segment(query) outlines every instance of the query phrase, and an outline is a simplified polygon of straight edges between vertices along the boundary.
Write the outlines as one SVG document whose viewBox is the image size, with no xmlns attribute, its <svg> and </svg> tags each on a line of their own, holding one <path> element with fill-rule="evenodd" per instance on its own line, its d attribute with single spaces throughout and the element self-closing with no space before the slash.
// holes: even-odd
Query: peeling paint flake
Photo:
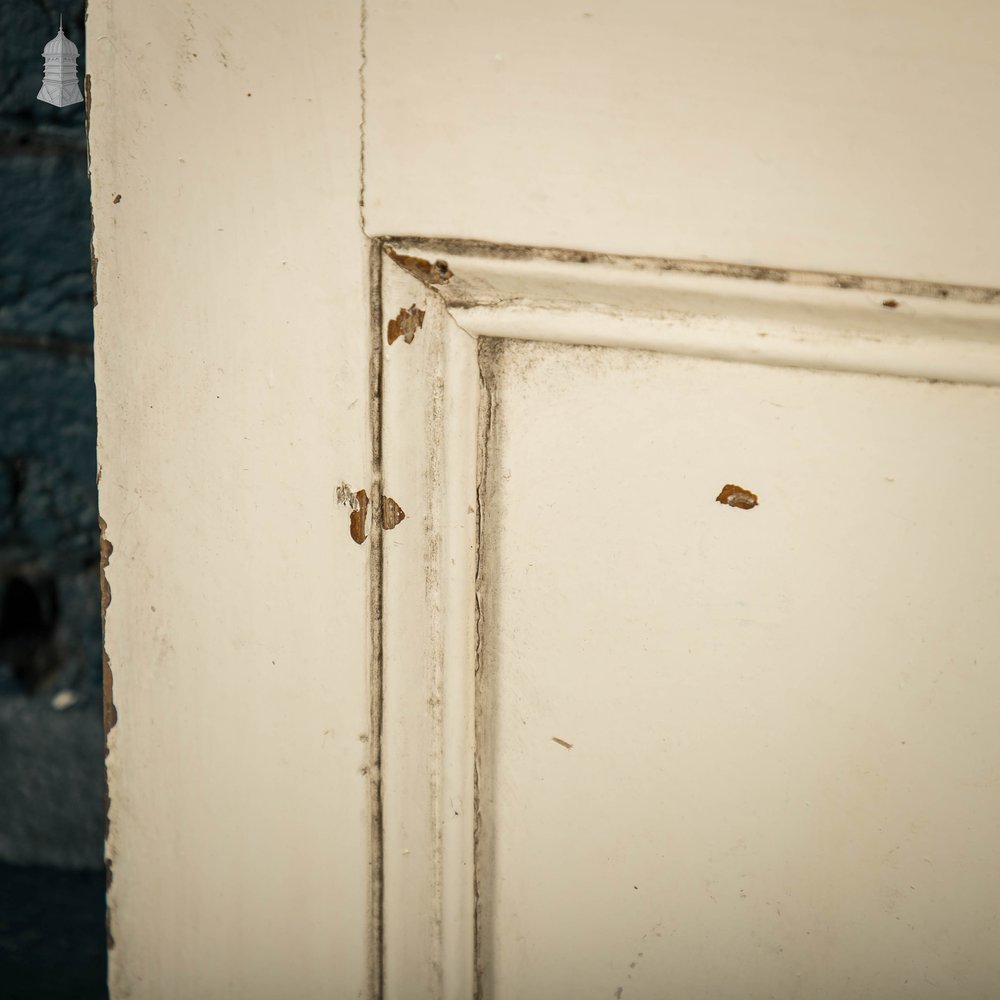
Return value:
<svg viewBox="0 0 1000 1000">
<path fill-rule="evenodd" d="M 113 551 L 113 545 L 106 536 L 107 525 L 103 517 L 99 516 L 99 536 L 101 607 L 102 632 L 105 637 L 102 655 L 103 665 L 103 710 L 105 734 L 107 735 L 117 722 L 117 712 L 113 698 L 113 677 L 106 644 L 106 615 L 112 596 L 106 573 Z M 108 755 L 106 746 L 104 755 Z"/>
<path fill-rule="evenodd" d="M 356 509 L 352 509 L 350 516 L 350 533 L 353 540 L 360 545 L 367 539 L 366 525 L 369 502 L 366 491 L 362 489 L 355 494 L 355 498 L 357 505 Z"/>
<path fill-rule="evenodd" d="M 739 486 L 732 484 L 726 484 L 716 498 L 716 502 L 746 510 L 752 509 L 758 505 L 758 499 L 757 495 Z"/>
<path fill-rule="evenodd" d="M 338 503 L 350 509 L 350 536 L 359 545 L 363 543 L 367 537 L 366 527 L 369 502 L 368 496 L 365 490 L 353 491 L 347 483 L 341 483 L 337 490 L 337 499 Z"/>
<path fill-rule="evenodd" d="M 107 649 L 106 615 L 112 596 L 106 572 L 113 552 L 113 545 L 107 537 L 107 524 L 104 518 L 98 514 L 99 536 L 99 576 L 101 595 L 102 665 L 102 700 L 104 735 L 104 756 L 106 762 L 109 755 L 109 737 L 111 730 L 117 723 L 117 711 L 114 700 L 112 668 Z M 111 802 L 108 772 L 105 766 L 103 780 L 104 835 L 106 850 L 110 831 L 110 806 Z M 111 950 L 115 944 L 112 932 L 112 910 L 110 906 L 106 909 L 106 947 Z M 106 860 L 106 889 L 111 887 L 111 857 Z"/>
<path fill-rule="evenodd" d="M 453 275 L 446 261 L 438 259 L 432 263 L 422 258 L 397 253 L 391 246 L 386 246 L 385 251 L 391 259 L 421 281 L 427 284 L 440 284 L 449 280 Z"/>
<path fill-rule="evenodd" d="M 359 505 L 357 496 L 348 484 L 342 482 L 337 490 L 337 502 L 342 505 L 350 507 L 353 510 L 357 510 Z"/>
<path fill-rule="evenodd" d="M 382 525 L 384 530 L 391 530 L 397 526 L 401 521 L 405 519 L 405 513 L 399 505 L 390 497 L 386 496 L 383 500 L 382 507 Z"/>
<path fill-rule="evenodd" d="M 425 311 L 417 308 L 415 303 L 408 308 L 401 308 L 397 317 L 389 321 L 387 335 L 388 344 L 392 345 L 401 336 L 406 344 L 413 343 L 415 334 L 420 328 L 425 316 Z"/>
<path fill-rule="evenodd" d="M 105 924 L 106 936 L 106 946 L 109 951 L 115 947 L 115 943 L 112 931 L 112 911 L 110 906 L 106 908 Z M 113 861 L 110 857 L 105 859 L 105 892 L 109 894 L 113 881 Z"/>
</svg>

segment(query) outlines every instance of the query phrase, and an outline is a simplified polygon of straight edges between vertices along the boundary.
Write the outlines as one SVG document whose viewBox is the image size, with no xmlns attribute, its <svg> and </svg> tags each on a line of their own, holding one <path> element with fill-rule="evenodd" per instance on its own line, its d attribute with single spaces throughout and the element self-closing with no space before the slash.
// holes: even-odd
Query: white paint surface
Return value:
<svg viewBox="0 0 1000 1000">
<path fill-rule="evenodd" d="M 481 711 L 485 712 L 483 838 L 479 869 L 486 998 L 556 997 L 975 997 L 988 995 L 1000 972 L 996 948 L 1000 822 L 996 597 L 1000 584 L 990 524 L 1000 478 L 993 441 L 1000 414 L 999 391 L 872 376 L 797 371 L 627 351 L 503 341 L 485 355 L 494 408 L 484 520 L 486 603 Z M 726 482 L 757 492 L 758 508 L 737 510 L 714 501 Z"/>
<path fill-rule="evenodd" d="M 425 319 L 409 344 L 401 337 L 389 346 L 384 335 L 382 450 L 385 493 L 400 503 L 407 518 L 383 535 L 383 679 L 383 828 L 385 996 L 421 1000 L 467 1000 L 473 993 L 474 674 L 476 647 L 475 587 L 478 519 L 476 500 L 479 384 L 476 341 L 457 327 L 440 298 L 386 258 L 382 280 L 384 327 L 404 308 L 426 308 Z"/>
<path fill-rule="evenodd" d="M 354 4 L 121 4 L 108 1 L 89 7 L 88 64 L 92 80 L 91 141 L 98 307 L 95 311 L 101 509 L 112 544 L 107 638 L 119 721 L 110 735 L 111 979 L 113 998 L 192 1000 L 358 997 L 368 990 L 369 792 L 368 591 L 368 552 L 348 537 L 348 513 L 336 503 L 337 484 L 369 480 L 367 252 L 359 230 L 359 18 Z"/>
<path fill-rule="evenodd" d="M 368 4 L 339 3 L 162 5 L 99 0 L 88 14 L 101 509 L 112 545 L 107 639 L 119 719 L 110 738 L 113 999 L 376 997 L 384 945 L 386 1000 L 465 996 L 472 969 L 469 882 L 471 568 L 457 535 L 468 529 L 477 389 L 468 361 L 422 359 L 423 384 L 386 367 L 385 484 L 409 516 L 385 541 L 386 808 L 385 940 L 370 916 L 382 905 L 372 833 L 370 542 L 354 544 L 337 487 L 373 488 L 367 233 L 454 237 L 995 285 L 999 261 L 989 209 L 998 168 L 996 8 L 982 0 L 951 4 L 604 4 Z M 729 356 L 775 326 L 784 338 L 754 366 L 570 347 L 511 345 L 496 383 L 505 413 L 491 530 L 500 538 L 488 584 L 500 614 L 480 637 L 498 683 L 482 706 L 497 748 L 496 809 L 479 817 L 505 882 L 480 897 L 485 983 L 496 997 L 631 994 L 679 981 L 688 996 L 763 995 L 766 982 L 809 982 L 808 996 L 893 995 L 911 969 L 910 995 L 981 996 L 995 980 L 996 794 L 993 525 L 995 389 L 767 367 L 792 363 L 996 381 L 994 313 L 970 302 L 902 302 L 893 315 L 859 292 L 802 299 L 793 287 L 735 296 L 716 286 L 639 288 L 610 303 L 593 269 L 570 280 L 537 261 L 499 281 L 489 302 L 426 303 L 437 335 L 478 334 L 617 343 L 633 312 L 647 347 L 666 330 L 676 351 Z M 713 503 L 732 480 L 762 496 L 749 513 Z M 455 407 L 419 424 L 440 380 Z"/>
<path fill-rule="evenodd" d="M 432 2 L 370 3 L 368 21 L 366 215 L 369 233 L 452 236 L 512 243 L 996 285 L 1000 255 L 994 234 L 1000 142 L 990 123 L 1000 117 L 1000 7 L 988 0 L 959 0 L 949 4 L 878 0 L 664 3 L 659 0 L 550 0 L 487 4 Z"/>
<path fill-rule="evenodd" d="M 996 305 L 916 289 L 887 308 L 881 288 L 835 288 L 800 273 L 771 281 L 648 269 L 644 265 L 506 259 L 502 252 L 448 255 L 453 277 L 429 294 L 390 268 L 382 281 L 386 320 L 415 301 L 429 316 L 413 344 L 385 347 L 384 476 L 426 498 L 408 549 L 396 528 L 385 563 L 386 799 L 386 913 L 387 997 L 458 995 L 434 984 L 460 983 L 469 953 L 446 948 L 441 885 L 462 882 L 464 858 L 441 848 L 449 836 L 476 835 L 477 974 L 483 998 L 682 993 L 686 996 L 887 996 L 982 995 L 996 976 L 993 901 L 1000 877 L 992 848 L 1000 829 L 991 651 L 999 638 L 993 613 L 1000 580 L 983 533 L 1000 476 L 991 448 L 1000 409 L 996 386 Z M 477 815 L 452 814 L 441 784 L 442 763 L 460 771 L 468 730 L 447 730 L 435 717 L 462 664 L 462 648 L 440 668 L 440 636 L 467 636 L 471 601 L 461 565 L 467 513 L 448 500 L 467 489 L 469 427 L 480 435 L 478 658 L 464 652 L 465 684 L 476 674 Z M 715 502 L 727 482 L 757 492 L 761 506 L 747 512 Z M 458 586 L 444 600 L 434 576 L 451 562 Z M 468 332 L 479 338 L 479 377 L 464 360 Z M 959 363 L 983 384 L 949 383 Z M 446 400 L 464 400 L 441 437 Z M 478 387 L 482 403 L 475 421 L 468 400 Z M 387 852 L 407 837 L 416 849 Z"/>
</svg>

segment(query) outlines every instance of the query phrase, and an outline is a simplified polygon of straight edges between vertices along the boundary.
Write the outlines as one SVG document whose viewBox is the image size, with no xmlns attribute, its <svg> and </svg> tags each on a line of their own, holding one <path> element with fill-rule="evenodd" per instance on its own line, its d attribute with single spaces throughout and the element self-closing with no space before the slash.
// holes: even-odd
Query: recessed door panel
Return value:
<svg viewBox="0 0 1000 1000">
<path fill-rule="evenodd" d="M 703 360 L 639 351 L 482 339 L 479 358 L 488 402 L 481 475 L 480 654 L 478 689 L 478 957 L 482 994 L 496 1000 L 556 998 L 983 996 L 1000 977 L 996 897 L 1000 882 L 1000 683 L 995 504 L 1000 492 L 1000 395 L 992 388 Z"/>
</svg>

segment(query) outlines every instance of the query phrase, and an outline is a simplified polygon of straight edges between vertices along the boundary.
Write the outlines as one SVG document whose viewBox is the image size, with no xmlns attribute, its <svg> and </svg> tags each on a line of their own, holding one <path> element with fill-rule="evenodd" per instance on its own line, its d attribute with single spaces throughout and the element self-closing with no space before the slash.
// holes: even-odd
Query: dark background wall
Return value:
<svg viewBox="0 0 1000 1000">
<path fill-rule="evenodd" d="M 42 73 L 41 49 L 56 33 L 61 13 L 66 34 L 80 49 L 80 84 L 85 70 L 83 0 L 0 0 L 0 997 L 104 997 L 103 866 L 103 739 L 101 721 L 100 605 L 95 451 L 96 429 L 92 349 L 91 233 L 84 104 L 59 109 L 36 100 Z"/>
</svg>

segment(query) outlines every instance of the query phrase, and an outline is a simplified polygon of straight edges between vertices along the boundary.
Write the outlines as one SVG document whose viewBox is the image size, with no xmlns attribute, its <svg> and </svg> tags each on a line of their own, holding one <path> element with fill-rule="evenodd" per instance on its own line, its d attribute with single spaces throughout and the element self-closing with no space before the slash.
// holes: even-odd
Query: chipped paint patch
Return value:
<svg viewBox="0 0 1000 1000">
<path fill-rule="evenodd" d="M 392 345 L 400 336 L 408 344 L 413 342 L 416 331 L 420 329 L 425 316 L 425 311 L 418 308 L 415 303 L 408 308 L 401 308 L 397 317 L 389 321 L 387 335 L 388 344 Z"/>
<path fill-rule="evenodd" d="M 726 484 L 716 498 L 717 502 L 742 509 L 748 510 L 757 506 L 759 501 L 757 495 L 735 484 Z"/>
<path fill-rule="evenodd" d="M 96 309 L 98 304 L 97 291 L 97 282 L 98 260 L 92 242 L 91 245 L 91 267 L 93 294 L 93 304 Z M 93 221 L 92 228 L 93 230 Z"/>
<path fill-rule="evenodd" d="M 359 505 L 357 496 L 348 484 L 342 482 L 337 490 L 337 502 L 342 505 L 348 506 L 353 510 L 357 510 Z"/>
<path fill-rule="evenodd" d="M 366 525 L 369 502 L 366 491 L 362 489 L 354 495 L 358 506 L 350 512 L 350 533 L 353 540 L 360 545 L 367 539 Z"/>
<path fill-rule="evenodd" d="M 113 544 L 106 538 L 107 524 L 99 514 L 99 575 L 101 594 L 102 663 L 103 682 L 102 688 L 104 735 L 104 755 L 106 761 L 109 754 L 108 738 L 111 730 L 117 723 L 117 711 L 114 703 L 113 688 L 113 676 L 107 646 L 106 614 L 111 601 L 111 590 L 106 573 L 113 550 Z M 106 842 L 110 833 L 110 793 L 107 770 L 105 766 L 103 786 L 104 818 L 104 834 Z M 112 911 L 110 905 L 106 912 L 106 943 L 109 950 L 115 946 L 112 932 Z M 112 860 L 106 858 L 106 890 L 110 889 L 112 878 Z"/>
<path fill-rule="evenodd" d="M 109 951 L 115 947 L 115 943 L 112 931 L 112 921 L 111 906 L 106 907 L 106 916 L 105 920 L 106 930 L 106 946 Z M 113 864 L 111 858 L 105 858 L 105 865 L 106 881 L 105 890 L 106 894 L 110 892 L 113 880 Z"/>
<path fill-rule="evenodd" d="M 105 734 L 108 734 L 117 722 L 117 713 L 113 698 L 113 678 L 106 643 L 106 613 L 111 601 L 111 590 L 106 573 L 114 547 L 106 535 L 107 525 L 103 518 L 99 516 L 100 538 L 100 572 L 102 633 L 105 637 L 103 652 L 103 709 Z"/>
<path fill-rule="evenodd" d="M 354 492 L 347 483 L 341 483 L 337 490 L 337 499 L 338 503 L 350 509 L 350 535 L 357 544 L 361 544 L 368 538 L 366 529 L 369 504 L 368 493 L 363 489 Z"/>
<path fill-rule="evenodd" d="M 382 525 L 384 530 L 391 530 L 398 525 L 401 521 L 405 519 L 405 513 L 399 505 L 390 497 L 386 496 L 383 500 L 382 505 Z"/>
<path fill-rule="evenodd" d="M 93 206 L 91 206 L 91 236 L 90 247 L 93 305 L 96 310 L 98 303 L 97 281 L 98 261 L 94 244 L 95 224 L 94 219 Z M 85 119 L 85 134 L 87 138 L 88 170 L 90 166 L 90 126 L 91 104 L 91 78 L 88 72 L 84 77 Z"/>
<path fill-rule="evenodd" d="M 421 281 L 427 284 L 440 284 L 448 281 L 453 275 L 446 261 L 439 259 L 432 263 L 426 259 L 397 253 L 392 247 L 387 245 L 384 250 L 391 259 Z"/>
</svg>

